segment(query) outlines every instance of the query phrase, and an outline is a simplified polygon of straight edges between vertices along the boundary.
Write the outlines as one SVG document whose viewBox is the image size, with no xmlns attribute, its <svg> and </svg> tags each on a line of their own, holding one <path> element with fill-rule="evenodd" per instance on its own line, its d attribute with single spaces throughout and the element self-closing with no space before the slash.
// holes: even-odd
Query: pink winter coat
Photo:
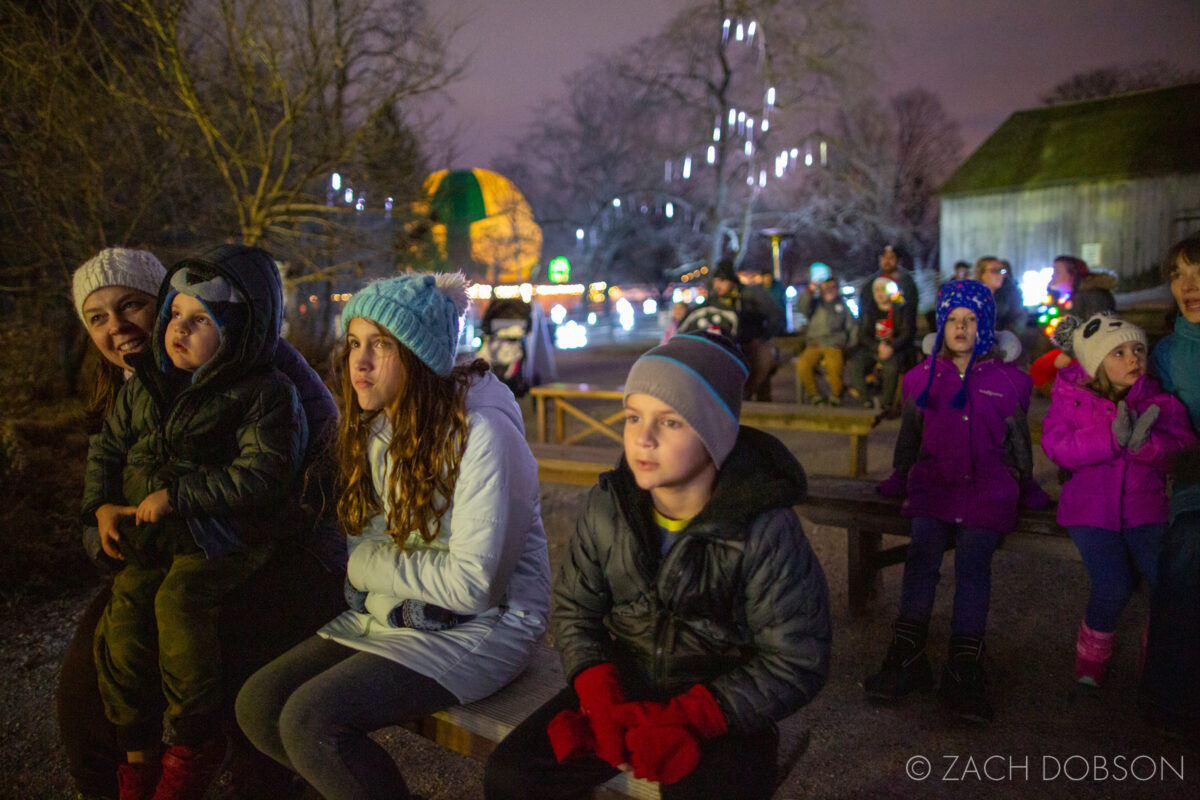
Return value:
<svg viewBox="0 0 1200 800">
<path fill-rule="evenodd" d="M 1164 392 L 1156 380 L 1146 375 L 1139 378 L 1126 396 L 1126 404 L 1139 416 L 1154 404 L 1161 411 L 1145 443 L 1134 453 L 1117 445 L 1111 429 L 1117 405 L 1086 388 L 1087 373 L 1076 363 L 1060 371 L 1053 388 L 1052 402 L 1043 422 L 1042 447 L 1052 462 L 1072 473 L 1063 485 L 1056 518 L 1062 526 L 1088 526 L 1117 531 L 1146 524 L 1166 523 L 1168 511 L 1165 482 L 1170 457 L 1195 442 L 1185 407 L 1175 397 Z"/>
</svg>

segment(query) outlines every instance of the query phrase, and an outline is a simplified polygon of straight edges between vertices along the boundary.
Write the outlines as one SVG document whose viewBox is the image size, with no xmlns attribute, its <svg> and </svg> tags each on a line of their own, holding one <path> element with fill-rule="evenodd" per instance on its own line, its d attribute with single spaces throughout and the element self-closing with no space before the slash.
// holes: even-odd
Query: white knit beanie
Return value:
<svg viewBox="0 0 1200 800">
<path fill-rule="evenodd" d="M 1129 342 L 1140 342 L 1144 347 L 1148 345 L 1145 332 L 1139 327 L 1123 320 L 1109 312 L 1100 312 L 1074 326 L 1076 319 L 1070 316 L 1064 317 L 1058 328 L 1068 327 L 1063 333 L 1069 333 L 1071 337 L 1072 351 L 1089 377 L 1094 378 L 1107 355 L 1119 345 Z M 1057 329 L 1055 339 L 1060 337 Z"/>
<path fill-rule="evenodd" d="M 155 256 L 147 251 L 122 248 L 107 248 L 87 261 L 75 271 L 73 278 L 73 300 L 80 318 L 84 320 L 83 305 L 88 296 L 97 290 L 111 286 L 120 286 L 138 290 L 157 298 L 159 287 L 165 275 L 165 268 Z"/>
</svg>

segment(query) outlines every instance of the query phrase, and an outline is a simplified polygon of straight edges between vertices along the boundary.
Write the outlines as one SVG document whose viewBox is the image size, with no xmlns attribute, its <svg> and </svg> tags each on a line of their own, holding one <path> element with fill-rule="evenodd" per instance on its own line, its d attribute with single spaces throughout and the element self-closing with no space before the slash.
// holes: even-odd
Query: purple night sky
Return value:
<svg viewBox="0 0 1200 800">
<path fill-rule="evenodd" d="M 1038 96 L 1074 73 L 1109 65 L 1166 59 L 1185 69 L 1200 70 L 1200 3 L 1195 0 L 865 0 L 859 0 L 877 32 L 872 47 L 878 50 L 877 71 L 885 83 L 880 95 L 922 86 L 939 94 L 949 114 L 960 122 L 968 154 L 1014 111 L 1038 105 Z M 587 63 L 589 54 L 616 50 L 658 30 L 680 9 L 690 4 L 684 0 L 440 0 L 430 8 L 466 20 L 454 43 L 454 53 L 473 57 L 466 77 L 448 91 L 453 102 L 440 108 L 446 124 L 457 129 L 458 153 L 452 167 L 488 166 L 530 118 L 534 104 L 560 93 L 562 77 Z"/>
</svg>

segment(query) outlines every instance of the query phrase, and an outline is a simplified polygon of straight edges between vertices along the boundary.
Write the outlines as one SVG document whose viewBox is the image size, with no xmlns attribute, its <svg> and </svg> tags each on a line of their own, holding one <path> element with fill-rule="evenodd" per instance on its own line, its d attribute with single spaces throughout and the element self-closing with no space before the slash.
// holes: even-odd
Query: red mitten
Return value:
<svg viewBox="0 0 1200 800">
<path fill-rule="evenodd" d="M 595 751 L 596 741 L 586 717 L 568 708 L 555 716 L 548 725 L 547 731 L 556 759 L 561 763 Z"/>
<path fill-rule="evenodd" d="M 574 688 L 580 700 L 580 710 L 587 718 L 594 736 L 596 755 L 615 768 L 629 762 L 625 742 L 626 726 L 613 719 L 612 709 L 625 702 L 626 698 L 618 680 L 615 665 L 607 662 L 586 669 L 577 676 L 574 682 Z"/>
<path fill-rule="evenodd" d="M 1051 383 L 1055 380 L 1058 370 L 1054 365 L 1055 360 L 1063 351 L 1057 348 L 1051 350 L 1031 363 L 1029 373 L 1036 388 Z"/>
<path fill-rule="evenodd" d="M 625 703 L 613 710 L 613 717 L 630 728 L 624 739 L 630 751 L 630 762 L 637 777 L 664 783 L 674 783 L 689 774 L 699 762 L 700 751 L 699 740 L 712 738 L 727 732 L 727 722 L 717 702 L 704 686 L 697 684 L 686 693 L 675 697 L 667 704 L 648 702 Z"/>
<path fill-rule="evenodd" d="M 696 738 L 685 726 L 645 726 L 630 729 L 626 735 L 634 777 L 665 784 L 676 783 L 695 769 L 700 759 L 700 745 Z"/>
</svg>

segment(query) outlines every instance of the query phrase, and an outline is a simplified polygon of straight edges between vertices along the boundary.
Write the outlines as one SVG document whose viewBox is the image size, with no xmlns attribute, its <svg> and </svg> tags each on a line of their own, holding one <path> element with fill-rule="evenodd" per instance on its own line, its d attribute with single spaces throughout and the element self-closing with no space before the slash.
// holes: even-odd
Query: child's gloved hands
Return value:
<svg viewBox="0 0 1200 800">
<path fill-rule="evenodd" d="M 567 708 L 558 714 L 548 724 L 547 733 L 556 758 L 559 763 L 574 759 L 595 751 L 596 747 L 596 740 L 586 716 Z"/>
<path fill-rule="evenodd" d="M 1133 429 L 1136 416 L 1128 407 L 1125 401 L 1121 400 L 1117 404 L 1116 415 L 1111 425 L 1111 429 L 1115 440 L 1119 447 L 1124 448 L 1128 446 Z"/>
<path fill-rule="evenodd" d="M 1154 404 L 1149 406 L 1135 422 L 1128 440 L 1127 446 L 1130 451 L 1137 451 L 1143 446 L 1148 438 L 1149 433 L 1160 413 L 1159 405 Z"/>
<path fill-rule="evenodd" d="M 635 777 L 668 784 L 678 782 L 695 768 L 700 759 L 700 741 L 722 735 L 727 729 L 727 721 L 717 702 L 704 686 L 697 684 L 684 694 L 674 697 L 669 703 L 645 702 L 624 703 L 613 709 L 613 716 L 628 728 L 625 736 Z"/>
<path fill-rule="evenodd" d="M 626 702 L 626 697 L 620 685 L 614 663 L 605 662 L 586 669 L 577 676 L 574 682 L 574 688 L 580 700 L 580 710 L 587 718 L 595 739 L 595 752 L 598 757 L 616 768 L 628 767 L 629 757 L 625 742 L 627 726 L 614 718 L 613 708 Z"/>
</svg>

